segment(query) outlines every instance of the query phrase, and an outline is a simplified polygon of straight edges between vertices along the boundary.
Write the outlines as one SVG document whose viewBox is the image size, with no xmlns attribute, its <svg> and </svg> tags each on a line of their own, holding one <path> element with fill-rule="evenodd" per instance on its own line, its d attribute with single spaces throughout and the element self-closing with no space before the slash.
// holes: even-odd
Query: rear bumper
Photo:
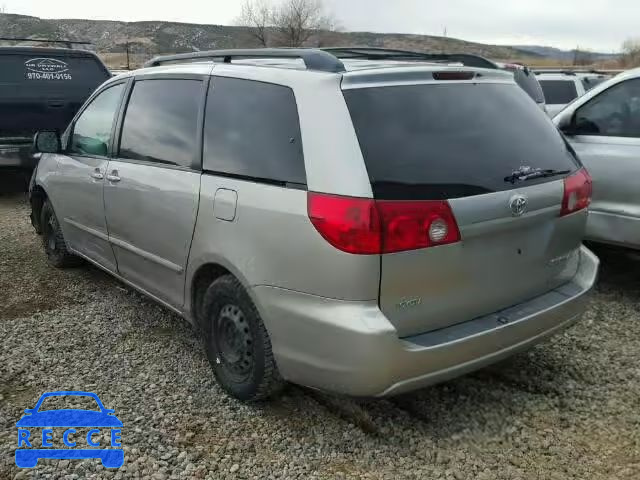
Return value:
<svg viewBox="0 0 640 480">
<path fill-rule="evenodd" d="M 579 270 L 571 282 L 530 301 L 484 317 L 436 331 L 401 339 L 373 300 L 369 302 L 350 302 L 328 299 L 271 287 L 254 287 L 253 293 L 271 336 L 276 361 L 283 377 L 294 383 L 353 396 L 385 396 L 403 393 L 446 380 L 486 366 L 532 346 L 577 321 L 586 308 L 589 294 L 596 281 L 599 262 L 594 254 L 582 246 Z"/>
<path fill-rule="evenodd" d="M 590 211 L 587 222 L 586 239 L 595 242 L 610 244 L 629 248 L 640 249 L 640 218 L 598 211 Z"/>
</svg>

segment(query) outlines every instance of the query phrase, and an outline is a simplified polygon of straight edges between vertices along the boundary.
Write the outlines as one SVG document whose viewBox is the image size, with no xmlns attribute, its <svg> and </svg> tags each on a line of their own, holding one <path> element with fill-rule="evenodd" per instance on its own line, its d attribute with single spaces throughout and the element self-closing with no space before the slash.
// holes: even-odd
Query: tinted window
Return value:
<svg viewBox="0 0 640 480">
<path fill-rule="evenodd" d="M 110 77 L 105 67 L 94 57 L 86 57 L 51 55 L 43 53 L 8 53 L 0 48 L 0 135 L 21 136 L 31 136 L 35 130 L 54 128 L 64 130 L 82 105 L 95 89 Z"/>
<path fill-rule="evenodd" d="M 95 156 L 104 156 L 108 155 L 111 143 L 113 123 L 117 112 L 124 89 L 124 84 L 119 84 L 105 90 L 95 97 L 82 113 L 75 123 L 69 146 L 70 153 Z"/>
<path fill-rule="evenodd" d="M 608 79 L 605 77 L 582 77 L 581 81 L 585 89 L 585 91 L 588 91 Z"/>
<path fill-rule="evenodd" d="M 576 86 L 573 80 L 539 80 L 542 87 L 547 104 L 554 105 L 567 104 L 574 100 L 577 96 Z"/>
<path fill-rule="evenodd" d="M 640 138 L 640 79 L 634 79 L 616 85 L 606 90 L 597 96 L 588 103 L 577 110 L 576 115 L 576 129 L 578 134 L 608 136 Z"/>
<path fill-rule="evenodd" d="M 127 108 L 122 129 L 119 157 L 187 167 L 192 167 L 198 151 L 198 118 L 199 108 L 202 97 L 202 82 L 197 80 L 143 80 L 135 83 Z"/>
<path fill-rule="evenodd" d="M 517 86 L 496 84 L 443 84 L 439 85 L 417 85 L 346 90 L 345 94 L 376 198 L 401 199 L 440 199 L 462 197 L 511 189 L 513 185 L 504 179 L 522 166 L 545 169 L 574 170 L 577 166 L 562 137 L 547 116 L 537 108 Z M 542 179 L 528 183 L 532 184 L 550 180 Z"/>
<path fill-rule="evenodd" d="M 534 73 L 527 69 L 516 69 L 514 72 L 514 78 L 517 84 L 537 103 L 545 103 L 545 97 L 542 89 Z"/>
<path fill-rule="evenodd" d="M 253 81 L 216 77 L 210 88 L 205 123 L 204 168 L 211 171 L 268 180 L 302 184 L 306 183 L 300 130 L 296 103 L 292 90 L 286 87 Z"/>
<path fill-rule="evenodd" d="M 8 54 L 0 52 L 0 83 L 18 84 L 31 89 L 52 89 L 68 87 L 81 87 L 86 84 L 95 88 L 111 76 L 104 66 L 95 57 L 65 56 L 35 52 L 30 54 Z"/>
</svg>

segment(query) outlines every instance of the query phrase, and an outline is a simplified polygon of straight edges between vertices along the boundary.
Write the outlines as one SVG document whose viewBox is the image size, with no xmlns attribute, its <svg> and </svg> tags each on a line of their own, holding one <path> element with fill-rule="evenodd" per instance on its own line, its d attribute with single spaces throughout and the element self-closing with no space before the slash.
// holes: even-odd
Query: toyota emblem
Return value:
<svg viewBox="0 0 640 480">
<path fill-rule="evenodd" d="M 516 195 L 511 198 L 510 203 L 511 212 L 514 217 L 519 217 L 525 214 L 527 210 L 528 201 L 526 197 L 522 195 Z"/>
</svg>

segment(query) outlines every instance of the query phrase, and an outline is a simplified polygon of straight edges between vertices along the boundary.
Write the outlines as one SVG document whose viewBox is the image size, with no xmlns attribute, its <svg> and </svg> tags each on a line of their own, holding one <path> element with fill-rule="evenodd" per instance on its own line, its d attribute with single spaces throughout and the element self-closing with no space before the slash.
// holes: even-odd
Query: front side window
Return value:
<svg viewBox="0 0 640 480">
<path fill-rule="evenodd" d="M 300 184 L 306 184 L 306 180 L 299 122 L 296 101 L 292 90 L 288 87 L 254 81 L 220 77 L 215 77 L 210 88 L 206 112 L 203 168 L 209 171 L 260 180 Z"/>
<path fill-rule="evenodd" d="M 124 84 L 118 84 L 103 91 L 91 102 L 75 122 L 68 151 L 72 154 L 92 156 L 108 156 L 110 148 L 113 123 L 117 113 L 124 88 Z"/>
<path fill-rule="evenodd" d="M 640 138 L 640 79 L 633 79 L 616 85 L 606 90 L 576 111 L 575 124 L 575 133 L 581 135 L 624 137 Z"/>
<path fill-rule="evenodd" d="M 202 82 L 198 80 L 170 79 L 139 80 L 135 84 L 126 111 L 123 124 L 120 144 L 119 157 L 128 159 L 146 161 L 168 165 L 192 168 L 198 151 L 198 122 L 200 102 L 202 97 Z"/>
</svg>

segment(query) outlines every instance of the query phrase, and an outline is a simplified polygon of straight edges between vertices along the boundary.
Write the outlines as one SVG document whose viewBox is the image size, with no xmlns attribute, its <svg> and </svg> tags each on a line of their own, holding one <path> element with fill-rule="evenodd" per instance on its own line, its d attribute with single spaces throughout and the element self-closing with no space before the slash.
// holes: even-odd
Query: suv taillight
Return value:
<svg viewBox="0 0 640 480">
<path fill-rule="evenodd" d="M 447 201 L 399 201 L 379 200 L 340 196 L 308 192 L 308 216 L 319 233 L 335 248 L 349 253 L 366 255 L 392 253 L 413 250 L 454 243 L 460 241 L 460 234 L 457 223 Z"/>
<path fill-rule="evenodd" d="M 568 215 L 587 208 L 591 204 L 592 188 L 592 179 L 586 169 L 582 168 L 578 172 L 564 179 L 564 194 L 560 216 Z"/>
</svg>

